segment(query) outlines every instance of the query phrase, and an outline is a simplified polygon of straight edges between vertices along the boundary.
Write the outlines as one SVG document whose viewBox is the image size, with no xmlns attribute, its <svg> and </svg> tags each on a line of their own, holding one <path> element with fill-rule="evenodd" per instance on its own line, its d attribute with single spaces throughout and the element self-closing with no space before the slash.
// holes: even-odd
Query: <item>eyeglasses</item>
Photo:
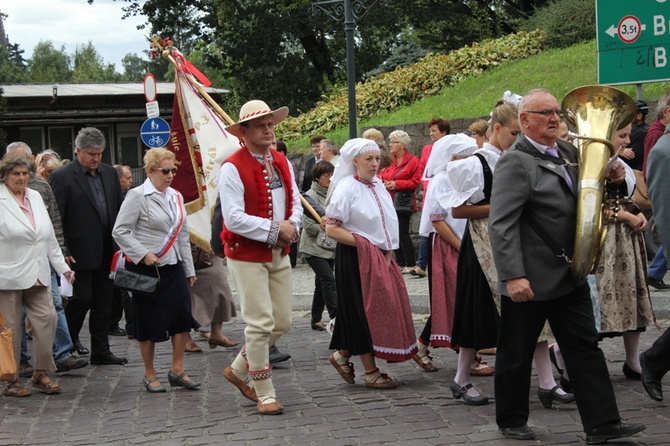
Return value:
<svg viewBox="0 0 670 446">
<path fill-rule="evenodd" d="M 556 115 L 560 118 L 564 116 L 564 112 L 562 110 L 554 109 L 544 109 L 546 110 L 541 110 L 537 111 L 533 110 L 526 110 L 527 113 L 531 113 L 538 114 L 542 115 L 546 117 L 550 117 L 555 114 Z"/>
<path fill-rule="evenodd" d="M 171 175 L 176 175 L 178 169 L 176 168 L 168 169 L 170 168 L 157 168 L 153 170 L 161 171 L 165 176 L 171 173 L 173 174 Z"/>
</svg>

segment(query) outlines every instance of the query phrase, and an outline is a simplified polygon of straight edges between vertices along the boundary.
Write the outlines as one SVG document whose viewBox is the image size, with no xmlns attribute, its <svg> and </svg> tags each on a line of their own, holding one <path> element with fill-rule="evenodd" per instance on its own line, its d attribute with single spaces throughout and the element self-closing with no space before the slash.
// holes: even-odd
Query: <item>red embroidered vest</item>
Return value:
<svg viewBox="0 0 670 446">
<path fill-rule="evenodd" d="M 225 160 L 224 163 L 230 162 L 236 167 L 244 187 L 245 212 L 250 215 L 266 218 L 272 221 L 272 189 L 270 183 L 270 177 L 265 166 L 252 156 L 246 147 L 242 148 Z M 272 262 L 272 245 L 247 238 L 227 230 L 224 220 L 223 229 L 220 236 L 223 244 L 226 257 L 237 260 L 257 262 Z M 292 215 L 293 183 L 288 164 L 287 158 L 280 152 L 272 150 L 273 165 L 279 174 L 284 187 L 286 202 L 285 218 L 288 219 Z M 290 245 L 283 248 L 282 254 L 287 255 L 290 250 Z"/>
</svg>

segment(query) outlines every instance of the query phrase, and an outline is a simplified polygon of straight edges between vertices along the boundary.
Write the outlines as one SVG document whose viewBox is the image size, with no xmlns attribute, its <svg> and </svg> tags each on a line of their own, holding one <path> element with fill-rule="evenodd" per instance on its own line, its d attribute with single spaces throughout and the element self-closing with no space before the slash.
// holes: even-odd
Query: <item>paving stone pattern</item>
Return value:
<svg viewBox="0 0 670 446">
<path fill-rule="evenodd" d="M 129 357 L 127 366 L 93 366 L 63 374 L 57 378 L 63 389 L 62 394 L 49 396 L 36 391 L 27 399 L 0 397 L 0 445 L 201 445 L 214 444 L 237 445 L 375 445 L 379 444 L 432 445 L 478 444 L 483 445 L 554 445 L 585 444 L 575 404 L 544 409 L 537 398 L 537 380 L 533 375 L 529 423 L 538 436 L 537 441 L 519 442 L 505 439 L 499 434 L 495 422 L 495 405 L 467 406 L 453 399 L 448 387 L 455 373 L 458 355 L 449 349 L 433 349 L 434 362 L 440 369 L 435 373 L 425 373 L 412 361 L 396 364 L 379 363 L 383 371 L 402 382 L 395 390 L 368 390 L 363 385 L 362 365 L 355 357 L 356 385 L 347 385 L 329 363 L 329 334 L 310 330 L 308 310 L 295 311 L 293 329 L 277 343 L 294 358 L 274 368 L 273 375 L 279 399 L 286 409 L 284 415 L 260 416 L 253 402 L 246 399 L 222 377 L 222 371 L 233 359 L 237 349 L 208 349 L 206 341 L 197 341 L 205 352 L 186 354 L 186 368 L 192 378 L 202 382 L 201 390 L 170 389 L 167 379 L 170 361 L 169 343 L 157 345 L 156 366 L 167 393 L 150 394 L 140 387 L 143 369 L 137 342 L 121 337 L 110 337 L 113 353 Z M 625 356 L 621 337 L 602 341 L 622 417 L 628 421 L 646 423 L 647 430 L 635 437 L 615 444 L 670 445 L 670 409 L 667 402 L 657 403 L 646 395 L 639 381 L 626 380 L 621 370 Z M 243 342 L 244 323 L 238 318 L 224 325 L 225 335 Z M 493 398 L 493 377 L 473 377 L 473 382 L 483 394 Z M 660 333 L 652 327 L 642 334 L 641 350 L 646 349 Z M 415 317 L 416 332 L 420 332 L 426 316 L 418 313 Z M 426 279 L 408 279 L 408 283 L 427 287 Z M 86 324 L 81 341 L 89 346 Z M 662 319 L 661 325 L 666 328 L 670 322 Z M 485 357 L 492 365 L 495 358 Z"/>
</svg>

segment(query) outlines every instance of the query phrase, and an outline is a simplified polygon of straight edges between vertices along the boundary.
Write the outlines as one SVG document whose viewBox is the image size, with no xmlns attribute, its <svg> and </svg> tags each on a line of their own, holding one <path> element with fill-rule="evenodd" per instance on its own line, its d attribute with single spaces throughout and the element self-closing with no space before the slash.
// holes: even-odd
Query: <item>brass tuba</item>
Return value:
<svg viewBox="0 0 670 446">
<path fill-rule="evenodd" d="M 570 91 L 562 100 L 562 108 L 566 117 L 577 129 L 577 138 L 581 140 L 577 145 L 579 149 L 579 172 L 575 244 L 571 266 L 572 275 L 576 278 L 585 278 L 593 269 L 601 252 L 606 232 L 603 222 L 603 201 L 604 179 L 608 163 L 617 154 L 617 150 L 610 141 L 616 131 L 632 122 L 636 113 L 636 105 L 629 95 L 615 88 L 604 86 L 583 86 Z"/>
</svg>

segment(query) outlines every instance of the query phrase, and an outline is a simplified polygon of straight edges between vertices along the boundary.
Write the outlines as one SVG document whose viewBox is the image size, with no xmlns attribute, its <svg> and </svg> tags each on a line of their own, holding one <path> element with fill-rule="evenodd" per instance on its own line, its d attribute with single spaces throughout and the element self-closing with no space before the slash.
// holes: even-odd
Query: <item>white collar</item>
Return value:
<svg viewBox="0 0 670 446">
<path fill-rule="evenodd" d="M 172 199 L 176 195 L 176 191 L 172 188 L 168 187 L 165 192 L 158 191 L 151 181 L 148 177 L 143 184 L 143 191 L 144 195 L 150 195 L 156 193 L 164 196 L 169 199 Z"/>
</svg>

